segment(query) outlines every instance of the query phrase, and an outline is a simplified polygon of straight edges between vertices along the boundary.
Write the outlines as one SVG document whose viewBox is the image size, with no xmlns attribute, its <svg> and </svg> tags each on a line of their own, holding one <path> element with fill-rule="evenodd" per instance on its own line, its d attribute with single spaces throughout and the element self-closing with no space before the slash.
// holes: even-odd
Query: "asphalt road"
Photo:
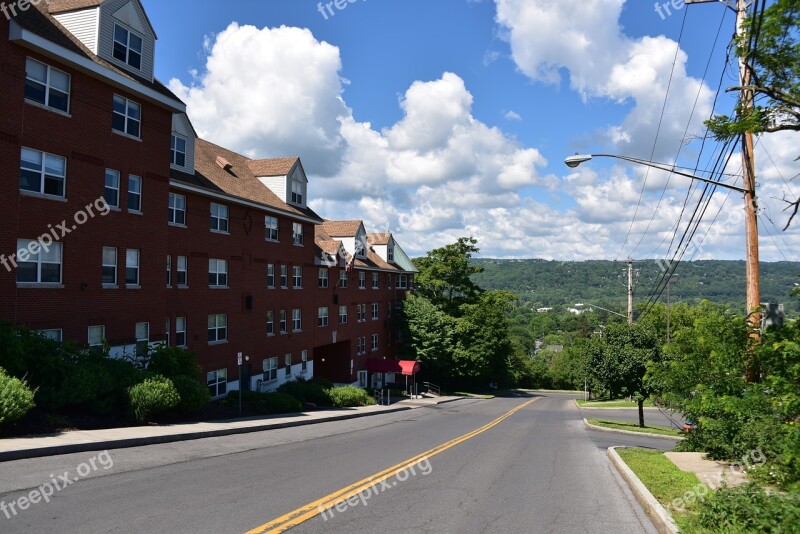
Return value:
<svg viewBox="0 0 800 534">
<path fill-rule="evenodd" d="M 155 446 L 27 460 L 0 464 L 0 532 L 223 532 L 243 533 L 398 464 L 403 468 L 355 498 L 295 526 L 290 532 L 559 532 L 655 532 L 652 526 L 604 455 L 610 445 L 636 445 L 669 450 L 672 441 L 589 431 L 582 426 L 582 414 L 568 395 L 548 394 L 528 397 L 460 401 L 435 407 L 340 422 Z M 46 502 L 26 503 L 19 499 L 48 484 L 60 486 Z M 537 396 L 539 400 L 498 421 L 499 417 Z M 428 456 L 407 467 L 403 462 L 432 449 Z M 64 479 L 76 480 L 65 487 Z"/>
</svg>

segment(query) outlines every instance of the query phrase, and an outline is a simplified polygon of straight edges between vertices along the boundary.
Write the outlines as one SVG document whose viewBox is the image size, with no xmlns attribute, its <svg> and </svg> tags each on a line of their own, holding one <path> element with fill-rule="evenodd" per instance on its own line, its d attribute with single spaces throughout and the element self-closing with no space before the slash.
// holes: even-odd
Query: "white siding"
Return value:
<svg viewBox="0 0 800 534">
<path fill-rule="evenodd" d="M 97 54 L 99 8 L 92 8 L 83 10 L 57 14 L 54 17 L 81 42 L 94 53 Z"/>
<path fill-rule="evenodd" d="M 186 114 L 173 114 L 172 127 L 172 132 L 182 137 L 187 140 L 186 151 L 186 167 L 171 166 L 173 169 L 191 174 L 195 174 L 195 145 L 196 141 L 194 131 L 190 124 Z"/>
<path fill-rule="evenodd" d="M 288 202 L 287 193 L 288 176 L 276 176 L 274 177 L 259 177 L 259 180 L 269 189 L 285 202 Z"/>
<path fill-rule="evenodd" d="M 139 75 L 149 80 L 153 80 L 154 74 L 155 35 L 150 27 L 139 0 L 109 0 L 100 6 L 100 19 L 98 55 L 120 68 Z M 117 60 L 113 57 L 113 38 L 115 21 L 140 34 L 143 38 L 143 45 L 141 70 L 136 70 L 124 63 Z"/>
<path fill-rule="evenodd" d="M 387 254 L 387 245 L 372 245 L 372 248 L 376 254 L 388 263 Z"/>
</svg>

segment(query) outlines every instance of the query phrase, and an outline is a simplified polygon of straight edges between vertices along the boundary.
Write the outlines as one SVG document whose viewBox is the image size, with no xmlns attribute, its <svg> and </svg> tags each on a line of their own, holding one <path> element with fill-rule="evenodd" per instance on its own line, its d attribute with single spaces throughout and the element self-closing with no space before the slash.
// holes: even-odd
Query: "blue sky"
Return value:
<svg viewBox="0 0 800 534">
<path fill-rule="evenodd" d="M 657 174 L 609 160 L 596 160 L 576 171 L 565 168 L 563 158 L 575 152 L 614 153 L 689 165 L 697 162 L 699 142 L 681 143 L 701 135 L 722 74 L 724 88 L 735 84 L 735 70 L 725 69 L 725 48 L 734 29 L 734 17 L 719 4 L 686 6 L 662 18 L 650 2 L 615 0 L 424 0 L 359 0 L 320 14 L 319 3 L 306 0 L 142 1 L 158 34 L 156 74 L 187 102 L 191 120 L 203 137 L 254 157 L 300 155 L 310 179 L 311 205 L 327 218 L 363 218 L 372 231 L 391 229 L 410 254 L 418 254 L 466 235 L 476 235 L 485 256 L 569 259 L 669 256 L 676 252 L 669 246 L 689 184 Z M 761 198 L 776 226 L 783 227 L 781 196 L 799 191 L 794 136 L 772 136 L 758 144 L 765 151 Z M 739 197 L 716 193 L 708 213 L 722 213 L 713 227 L 710 214 L 687 258 L 742 258 L 744 249 Z M 791 250 L 800 250 L 797 230 L 781 234 L 765 219 L 761 253 L 767 260 L 798 259 Z M 732 101 L 723 95 L 716 110 L 729 112 Z M 658 125 L 671 75 L 672 80 L 660 130 Z M 715 142 L 699 158 L 704 163 L 711 158 Z M 683 25 L 675 71 L 672 64 Z M 712 46 L 721 24 L 720 42 Z"/>
</svg>

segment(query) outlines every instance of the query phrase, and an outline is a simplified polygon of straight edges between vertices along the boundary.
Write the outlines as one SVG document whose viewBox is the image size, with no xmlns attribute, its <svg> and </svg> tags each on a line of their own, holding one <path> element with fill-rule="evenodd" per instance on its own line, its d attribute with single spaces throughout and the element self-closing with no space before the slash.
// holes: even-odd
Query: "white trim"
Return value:
<svg viewBox="0 0 800 534">
<path fill-rule="evenodd" d="M 278 215 L 317 225 L 322 224 L 321 220 L 312 219 L 304 216 L 287 212 L 268 206 L 229 195 L 217 193 L 206 189 L 194 186 L 175 180 L 170 180 L 170 187 L 195 193 L 212 198 L 223 200 L 242 206 L 258 209 L 273 215 Z M 271 242 L 278 242 L 280 241 L 264 240 Z"/>
<path fill-rule="evenodd" d="M 90 59 L 68 50 L 22 27 L 16 21 L 10 20 L 9 40 L 13 42 L 20 42 L 28 48 L 36 50 L 46 56 L 66 63 L 85 72 L 104 79 L 114 85 L 155 102 L 175 112 L 186 113 L 186 104 L 171 98 L 96 63 Z"/>
</svg>

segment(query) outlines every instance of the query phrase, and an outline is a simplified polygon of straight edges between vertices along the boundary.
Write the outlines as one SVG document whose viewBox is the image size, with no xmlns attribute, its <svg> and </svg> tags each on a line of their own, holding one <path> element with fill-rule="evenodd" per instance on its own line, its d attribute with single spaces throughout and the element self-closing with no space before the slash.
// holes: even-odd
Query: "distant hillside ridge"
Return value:
<svg viewBox="0 0 800 534">
<path fill-rule="evenodd" d="M 566 261 L 535 259 L 511 260 L 476 258 L 474 264 L 482 267 L 484 272 L 473 276 L 473 280 L 482 288 L 507 290 L 517 294 L 525 306 L 533 308 L 573 306 L 578 303 L 594 304 L 622 311 L 627 305 L 627 266 L 624 261 L 616 262 L 604 260 Z M 696 303 L 704 299 L 744 311 L 746 299 L 746 267 L 744 261 L 704 260 L 681 263 L 676 272 L 677 281 L 671 286 L 670 297 L 673 302 Z M 800 284 L 800 262 L 763 262 L 761 266 L 761 301 L 784 303 L 788 315 L 797 316 L 800 310 L 797 297 L 791 297 L 792 290 Z M 635 306 L 645 302 L 663 273 L 656 260 L 635 263 Z M 665 302 L 665 292 L 661 297 L 661 302 Z"/>
</svg>

